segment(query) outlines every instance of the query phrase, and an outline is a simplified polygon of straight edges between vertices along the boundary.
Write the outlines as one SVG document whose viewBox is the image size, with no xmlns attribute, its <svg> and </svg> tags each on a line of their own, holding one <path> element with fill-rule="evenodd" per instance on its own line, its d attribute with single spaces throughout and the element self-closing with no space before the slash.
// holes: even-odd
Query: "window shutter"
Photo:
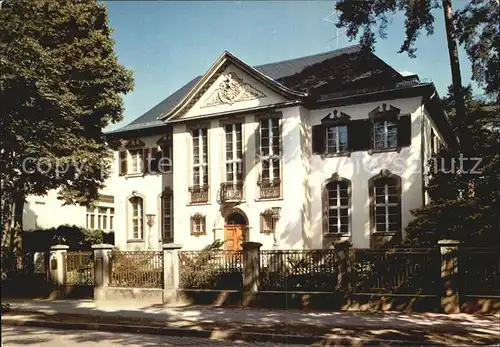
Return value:
<svg viewBox="0 0 500 347">
<path fill-rule="evenodd" d="M 360 120 L 353 120 L 348 123 L 348 145 L 349 151 L 363 151 L 371 149 L 372 139 L 372 124 L 371 120 L 367 119 L 362 119 Z"/>
<path fill-rule="evenodd" d="M 143 162 L 143 166 L 142 171 L 145 173 L 149 171 L 149 167 L 150 149 L 148 148 L 144 148 L 143 151 L 143 158 L 142 156 Z"/>
<path fill-rule="evenodd" d="M 403 147 L 410 146 L 411 144 L 412 135 L 411 130 L 411 116 L 409 115 L 403 115 L 405 116 L 401 116 L 398 122 L 398 147 Z"/>
<path fill-rule="evenodd" d="M 312 126 L 312 152 L 315 154 L 320 154 L 325 152 L 325 129 L 323 125 L 314 125 L 316 126 Z"/>
<path fill-rule="evenodd" d="M 157 172 L 158 170 L 158 162 L 159 154 L 162 151 L 158 152 L 158 147 L 154 147 L 152 148 L 151 149 L 151 164 L 150 164 L 152 173 L 153 172 Z"/>
<path fill-rule="evenodd" d="M 127 151 L 119 151 L 119 175 L 122 176 L 127 174 Z"/>
</svg>

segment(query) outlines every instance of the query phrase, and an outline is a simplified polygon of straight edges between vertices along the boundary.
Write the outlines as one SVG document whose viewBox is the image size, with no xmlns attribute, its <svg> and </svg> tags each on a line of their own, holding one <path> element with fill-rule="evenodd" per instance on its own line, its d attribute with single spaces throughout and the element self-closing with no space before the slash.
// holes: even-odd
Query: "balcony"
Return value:
<svg viewBox="0 0 500 347">
<path fill-rule="evenodd" d="M 280 198 L 281 194 L 281 180 L 279 179 L 274 179 L 272 180 L 262 180 L 258 182 L 258 186 L 260 187 L 260 199 L 273 199 Z"/>
<path fill-rule="evenodd" d="M 220 186 L 220 190 L 219 197 L 220 203 L 231 201 L 239 201 L 243 199 L 243 182 L 223 182 Z"/>
<path fill-rule="evenodd" d="M 205 185 L 201 186 L 197 185 L 196 186 L 192 186 L 188 189 L 190 193 L 190 203 L 194 204 L 199 203 L 207 203 L 209 199 L 209 185 Z"/>
</svg>

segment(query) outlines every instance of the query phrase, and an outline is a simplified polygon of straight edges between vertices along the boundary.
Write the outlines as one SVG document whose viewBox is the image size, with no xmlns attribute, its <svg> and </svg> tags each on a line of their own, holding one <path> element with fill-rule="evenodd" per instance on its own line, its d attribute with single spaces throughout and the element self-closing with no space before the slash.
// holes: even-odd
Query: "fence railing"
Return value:
<svg viewBox="0 0 500 347">
<path fill-rule="evenodd" d="M 163 266 L 163 252 L 159 251 L 111 251 L 109 255 L 110 270 L 110 281 L 109 286 L 120 287 L 153 288 L 163 288 L 164 271 Z"/>
<path fill-rule="evenodd" d="M 296 250 L 276 251 L 261 251 L 260 256 L 261 266 L 260 279 L 260 291 L 303 291 L 326 292 L 332 292 L 337 288 L 338 282 L 338 273 L 339 259 L 335 250 Z"/>
<path fill-rule="evenodd" d="M 462 286 L 461 290 L 466 295 L 500 295 L 500 248 L 477 248 L 461 247 L 459 250 L 458 261 Z"/>
<path fill-rule="evenodd" d="M 419 295 L 436 295 L 439 289 L 440 273 L 440 255 L 438 247 L 430 249 L 351 249 L 349 259 L 351 272 L 349 276 L 347 282 L 350 292 L 356 294 L 373 294 L 380 293 L 388 295 L 398 294 Z"/>
<path fill-rule="evenodd" d="M 180 273 L 179 288 L 186 290 L 240 290 L 242 287 L 243 251 L 204 250 L 200 251 L 183 251 L 179 252 L 179 259 Z"/>
<path fill-rule="evenodd" d="M 94 285 L 94 271 L 93 252 L 89 251 L 87 252 L 70 252 L 64 253 L 66 268 L 66 284 L 73 285 Z"/>
</svg>

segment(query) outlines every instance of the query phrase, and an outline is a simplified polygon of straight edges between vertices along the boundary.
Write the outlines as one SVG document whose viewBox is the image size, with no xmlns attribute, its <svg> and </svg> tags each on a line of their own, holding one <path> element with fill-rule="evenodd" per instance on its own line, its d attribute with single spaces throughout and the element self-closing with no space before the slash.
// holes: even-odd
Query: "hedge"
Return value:
<svg viewBox="0 0 500 347">
<path fill-rule="evenodd" d="M 24 252 L 41 252 L 49 250 L 52 245 L 63 244 L 68 245 L 70 250 L 91 250 L 92 245 L 101 243 L 114 244 L 114 232 L 107 233 L 101 230 L 91 230 L 73 225 L 62 225 L 56 228 L 42 229 L 30 231 L 23 231 L 22 236 L 22 247 Z"/>
</svg>

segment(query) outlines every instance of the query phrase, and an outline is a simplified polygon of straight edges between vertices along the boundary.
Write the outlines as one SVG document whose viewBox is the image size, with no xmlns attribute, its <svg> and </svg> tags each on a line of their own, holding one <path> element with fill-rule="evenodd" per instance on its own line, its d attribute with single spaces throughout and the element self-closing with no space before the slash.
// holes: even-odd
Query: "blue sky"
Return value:
<svg viewBox="0 0 500 347">
<path fill-rule="evenodd" d="M 256 65 L 324 52 L 354 44 L 358 41 L 349 42 L 340 30 L 340 37 L 336 40 L 337 30 L 333 24 L 324 19 L 333 12 L 334 1 L 205 1 L 174 2 L 170 1 L 104 1 L 108 8 L 110 24 L 114 31 L 115 47 L 120 63 L 134 71 L 135 89 L 124 97 L 125 110 L 123 122 L 108 126 L 108 131 L 128 124 L 196 76 L 205 72 L 224 50 L 228 50 L 250 65 Z M 411 71 L 434 82 L 440 95 L 444 95 L 451 79 L 442 10 L 437 10 L 436 15 L 435 32 L 433 36 L 421 36 L 417 42 L 417 58 L 413 59 L 397 52 L 404 39 L 404 16 L 396 15 L 388 29 L 388 36 L 386 40 L 379 39 L 375 47 L 375 54 L 398 71 Z M 471 76 L 470 64 L 464 52 L 460 50 L 460 59 L 463 83 L 468 85 Z M 467 0 L 454 0 L 454 6 L 465 4 Z"/>
</svg>

